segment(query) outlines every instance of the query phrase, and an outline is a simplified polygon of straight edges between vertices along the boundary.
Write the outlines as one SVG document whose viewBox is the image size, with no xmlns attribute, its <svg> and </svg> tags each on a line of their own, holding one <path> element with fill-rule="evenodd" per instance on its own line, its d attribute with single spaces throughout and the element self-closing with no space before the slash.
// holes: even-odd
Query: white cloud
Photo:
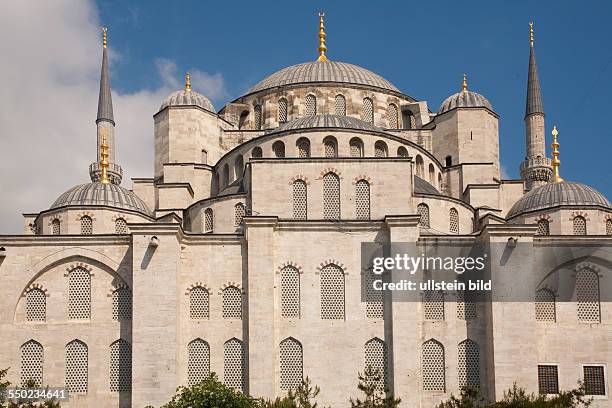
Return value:
<svg viewBox="0 0 612 408">
<path fill-rule="evenodd" d="M 76 184 L 89 182 L 88 165 L 96 159 L 95 122 L 101 54 L 100 39 L 100 25 L 93 2 L 23 0 L 4 4 L 0 19 L 0 54 L 4 59 L 0 67 L 0 87 L 2 94 L 0 101 L 0 234 L 21 233 L 23 229 L 22 212 L 37 212 L 48 208 L 59 194 Z M 153 116 L 167 94 L 181 86 L 181 75 L 172 61 L 161 58 L 155 61 L 161 84 L 155 89 L 145 89 L 125 94 L 113 92 L 114 113 L 117 124 L 117 160 L 124 170 L 124 186 L 131 187 L 129 177 L 151 177 L 153 164 Z M 222 75 L 192 70 L 192 83 L 195 89 L 214 99 L 220 99 L 227 95 Z M 112 53 L 110 62 L 122 56 Z"/>
</svg>

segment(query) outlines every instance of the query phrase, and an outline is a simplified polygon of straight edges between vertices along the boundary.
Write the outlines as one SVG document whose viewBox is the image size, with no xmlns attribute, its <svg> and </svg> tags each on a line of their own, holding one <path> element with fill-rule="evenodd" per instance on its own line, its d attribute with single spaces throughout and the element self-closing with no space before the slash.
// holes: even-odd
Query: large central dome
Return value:
<svg viewBox="0 0 612 408">
<path fill-rule="evenodd" d="M 267 89 L 278 87 L 286 85 L 316 83 L 342 83 L 367 86 L 397 92 L 401 92 L 394 85 L 382 77 L 364 68 L 348 63 L 333 61 L 314 61 L 295 65 L 282 69 L 272 74 L 257 84 L 248 91 L 249 94 Z"/>
</svg>

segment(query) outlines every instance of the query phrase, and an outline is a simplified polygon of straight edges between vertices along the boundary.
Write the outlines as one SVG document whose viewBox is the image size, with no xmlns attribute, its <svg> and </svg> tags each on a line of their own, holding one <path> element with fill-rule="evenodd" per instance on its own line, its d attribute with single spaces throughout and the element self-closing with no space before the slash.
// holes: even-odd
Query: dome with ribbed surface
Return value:
<svg viewBox="0 0 612 408">
<path fill-rule="evenodd" d="M 355 65 L 342 62 L 332 61 L 314 61 L 291 66 L 280 70 L 272 74 L 257 84 L 248 91 L 248 94 L 260 91 L 267 89 L 296 84 L 321 83 L 342 83 L 368 86 L 396 92 L 401 92 L 394 85 L 382 77 L 364 68 Z"/>
<path fill-rule="evenodd" d="M 342 128 L 364 130 L 381 132 L 382 130 L 369 123 L 356 118 L 339 115 L 330 115 L 326 114 L 322 115 L 307 116 L 295 119 L 289 122 L 283 124 L 271 132 L 270 133 L 282 132 L 283 131 L 312 128 Z"/>
<path fill-rule="evenodd" d="M 167 97 L 163 102 L 160 108 L 160 111 L 170 106 L 197 106 L 204 109 L 214 113 L 216 112 L 214 107 L 210 100 L 203 95 L 191 90 L 187 90 L 183 89 L 174 92 Z"/>
<path fill-rule="evenodd" d="M 612 210 L 611 202 L 602 194 L 593 188 L 584 184 L 566 181 L 558 183 L 550 183 L 537 187 L 526 194 L 514 204 L 507 216 L 508 219 L 522 214 L 559 206 L 594 206 Z"/>
<path fill-rule="evenodd" d="M 135 211 L 150 217 L 151 213 L 144 201 L 131 191 L 115 184 L 106 184 L 95 182 L 75 186 L 58 197 L 51 207 L 53 209 L 68 206 L 107 206 L 126 210 Z"/>
<path fill-rule="evenodd" d="M 478 93 L 467 90 L 453 94 L 450 96 L 443 102 L 438 111 L 438 115 L 456 108 L 486 108 L 493 111 L 492 105 L 491 104 L 486 97 Z"/>
</svg>

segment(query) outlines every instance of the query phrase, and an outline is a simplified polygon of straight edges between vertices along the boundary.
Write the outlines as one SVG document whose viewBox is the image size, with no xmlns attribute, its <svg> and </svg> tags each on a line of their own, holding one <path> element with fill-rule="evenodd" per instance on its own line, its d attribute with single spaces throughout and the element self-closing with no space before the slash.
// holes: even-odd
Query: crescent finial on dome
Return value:
<svg viewBox="0 0 612 408">
<path fill-rule="evenodd" d="M 191 91 L 190 75 L 188 71 L 185 75 L 185 91 Z"/>
<path fill-rule="evenodd" d="M 554 126 L 552 131 L 553 141 L 552 146 L 553 150 L 552 154 L 553 158 L 552 162 L 553 172 L 553 183 L 559 183 L 565 181 L 560 175 L 559 168 L 560 166 L 559 153 L 558 147 L 560 146 L 557 139 L 558 133 L 556 126 Z"/>
<path fill-rule="evenodd" d="M 327 61 L 328 59 L 326 55 L 327 48 L 326 45 L 326 35 L 324 23 L 324 19 L 325 13 L 319 11 L 319 31 L 318 35 L 319 41 L 319 48 L 318 46 L 319 56 L 317 61 Z"/>
<path fill-rule="evenodd" d="M 462 92 L 466 92 L 468 90 L 467 75 L 465 72 L 463 75 L 462 90 Z"/>
</svg>

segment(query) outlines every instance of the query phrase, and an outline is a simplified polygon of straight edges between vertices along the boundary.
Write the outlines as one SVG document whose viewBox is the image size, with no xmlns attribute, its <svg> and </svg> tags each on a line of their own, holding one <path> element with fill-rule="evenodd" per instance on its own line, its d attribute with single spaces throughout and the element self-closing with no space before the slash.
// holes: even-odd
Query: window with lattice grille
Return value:
<svg viewBox="0 0 612 408">
<path fill-rule="evenodd" d="M 417 155 L 415 161 L 416 159 L 416 176 L 421 177 L 419 178 L 424 178 L 424 162 L 422 156 L 418 155 Z"/>
<path fill-rule="evenodd" d="M 555 296 L 553 292 L 548 289 L 544 288 L 537 291 L 535 297 L 535 315 L 536 321 L 548 321 L 552 322 L 556 321 L 556 313 Z"/>
<path fill-rule="evenodd" d="M 214 230 L 214 214 L 212 209 L 211 208 L 207 208 L 204 212 L 204 232 L 213 232 Z"/>
<path fill-rule="evenodd" d="M 188 360 L 187 367 L 188 385 L 190 386 L 198 384 L 210 375 L 210 345 L 205 341 L 199 338 L 192 341 L 188 344 Z"/>
<path fill-rule="evenodd" d="M 301 158 L 307 158 L 311 156 L 310 142 L 308 139 L 304 138 L 300 138 L 297 143 L 298 153 L 298 157 Z"/>
<path fill-rule="evenodd" d="M 109 377 L 110 389 L 111 392 L 127 392 L 131 391 L 132 379 L 132 352 L 130 343 L 122 339 L 120 339 L 111 344 L 110 349 L 110 373 Z"/>
<path fill-rule="evenodd" d="M 257 147 L 253 148 L 251 155 L 254 158 L 261 158 L 262 156 L 262 150 L 260 147 Z"/>
<path fill-rule="evenodd" d="M 300 318 L 300 277 L 298 269 L 291 266 L 287 266 L 281 270 L 280 277 L 280 294 L 281 316 L 284 318 Z"/>
<path fill-rule="evenodd" d="M 539 219 L 537 223 L 537 235 L 541 235 L 545 236 L 550 235 L 549 225 L 549 221 L 546 219 Z"/>
<path fill-rule="evenodd" d="M 324 153 L 325 157 L 330 158 L 337 157 L 337 143 L 335 139 L 331 137 L 327 137 L 324 141 Z"/>
<path fill-rule="evenodd" d="M 303 354 L 302 345 L 296 340 L 292 338 L 287 338 L 280 343 L 280 388 L 283 390 L 293 389 L 294 390 L 301 384 L 303 377 Z"/>
<path fill-rule="evenodd" d="M 287 99 L 284 98 L 280 98 L 278 102 L 278 119 L 279 123 L 282 123 L 287 122 L 288 112 L 288 108 Z"/>
<path fill-rule="evenodd" d="M 224 382 L 226 386 L 242 391 L 244 386 L 244 360 L 245 360 L 243 344 L 240 340 L 234 338 L 227 341 L 224 345 Z"/>
<path fill-rule="evenodd" d="M 329 172 L 323 176 L 323 219 L 336 220 L 340 219 L 340 179 L 335 173 Z"/>
<path fill-rule="evenodd" d="M 285 147 L 284 143 L 280 141 L 275 141 L 272 147 L 272 149 L 274 154 L 276 158 L 284 158 L 285 156 Z"/>
<path fill-rule="evenodd" d="M 374 156 L 378 158 L 387 157 L 388 153 L 387 146 L 383 141 L 377 141 L 375 144 L 375 149 Z"/>
<path fill-rule="evenodd" d="M 607 219 L 605 223 L 606 235 L 610 236 L 611 234 L 612 236 L 612 221 L 611 219 Z"/>
<path fill-rule="evenodd" d="M 26 293 L 26 321 L 46 321 L 46 295 L 44 291 L 38 288 L 34 288 Z"/>
<path fill-rule="evenodd" d="M 259 130 L 262 128 L 262 106 L 258 104 L 254 106 L 254 129 Z"/>
<path fill-rule="evenodd" d="M 195 286 L 189 293 L 189 301 L 190 319 L 196 320 L 200 320 L 209 319 L 209 292 L 204 288 L 200 286 Z"/>
<path fill-rule="evenodd" d="M 356 208 L 356 218 L 362 220 L 370 220 L 370 185 L 367 181 L 362 179 L 357 182 L 355 187 L 356 200 L 355 198 Z"/>
<path fill-rule="evenodd" d="M 70 272 L 68 278 L 68 319 L 89 319 L 91 314 L 91 277 L 89 271 L 79 267 Z"/>
<path fill-rule="evenodd" d="M 409 156 L 408 152 L 406 148 L 402 146 L 400 146 L 397 151 L 397 156 L 400 157 L 409 157 Z"/>
<path fill-rule="evenodd" d="M 335 113 L 336 115 L 345 116 L 346 114 L 346 100 L 344 96 L 340 94 L 337 94 L 335 98 Z"/>
<path fill-rule="evenodd" d="M 306 116 L 313 116 L 317 114 L 317 103 L 315 95 L 310 94 L 306 96 Z"/>
<path fill-rule="evenodd" d="M 131 290 L 127 288 L 119 288 L 113 292 L 112 298 L 113 306 L 112 312 L 113 314 L 113 320 L 122 321 L 131 320 L 132 316 L 132 299 Z"/>
<path fill-rule="evenodd" d="M 122 218 L 118 218 L 115 222 L 115 233 L 118 234 L 128 234 L 129 232 L 126 220 Z"/>
<path fill-rule="evenodd" d="M 479 347 L 477 343 L 469 339 L 467 339 L 458 344 L 458 384 L 460 389 L 465 386 L 468 386 L 476 388 L 480 386 Z"/>
<path fill-rule="evenodd" d="M 587 229 L 586 220 L 584 217 L 580 216 L 576 216 L 573 220 L 573 231 L 574 235 L 587 235 Z"/>
<path fill-rule="evenodd" d="M 452 233 L 459 233 L 459 217 L 458 212 L 455 208 L 451 208 L 449 211 L 449 231 Z"/>
<path fill-rule="evenodd" d="M 374 281 L 380 279 L 380 276 L 375 274 L 371 272 L 366 272 L 365 279 L 366 288 L 365 289 L 366 311 L 366 317 L 370 319 L 384 319 L 383 296 L 382 291 L 376 290 L 374 288 Z"/>
<path fill-rule="evenodd" d="M 245 206 L 241 203 L 237 203 L 234 208 L 235 210 L 235 221 L 234 225 L 237 226 L 241 225 L 243 221 L 244 216 L 246 215 L 246 211 Z"/>
<path fill-rule="evenodd" d="M 20 349 L 21 353 L 21 385 L 26 386 L 29 382 L 33 381 L 37 387 L 43 387 L 43 371 L 44 353 L 43 346 L 39 343 L 33 340 L 30 340 L 22 345 Z"/>
<path fill-rule="evenodd" d="M 301 180 L 295 180 L 292 185 L 293 201 L 293 218 L 297 220 L 303 220 L 307 219 L 307 185 L 305 181 Z"/>
<path fill-rule="evenodd" d="M 538 384 L 539 394 L 559 394 L 558 376 L 558 367 L 555 365 L 538 365 Z"/>
<path fill-rule="evenodd" d="M 384 389 L 388 382 L 388 364 L 386 343 L 378 338 L 374 338 L 365 343 L 365 368 L 370 367 L 378 372 L 380 379 L 375 385 L 380 389 Z"/>
<path fill-rule="evenodd" d="M 391 103 L 388 107 L 387 112 L 387 117 L 388 125 L 390 129 L 397 129 L 398 127 L 398 110 L 396 105 Z"/>
<path fill-rule="evenodd" d="M 87 216 L 83 216 L 80 220 L 81 224 L 81 234 L 84 235 L 91 235 L 93 232 L 93 222 L 91 217 Z"/>
<path fill-rule="evenodd" d="M 599 283 L 599 278 L 596 272 L 589 269 L 581 269 L 576 276 L 576 289 L 577 311 L 579 321 L 593 322 L 600 323 L 600 306 Z"/>
<path fill-rule="evenodd" d="M 429 320 L 444 320 L 444 295 L 442 291 L 433 291 L 429 290 L 423 292 L 423 305 L 424 319 Z"/>
<path fill-rule="evenodd" d="M 243 304 L 242 293 L 240 289 L 234 286 L 227 286 L 222 292 L 222 300 L 223 306 L 222 311 L 224 319 L 242 319 L 242 310 Z"/>
<path fill-rule="evenodd" d="M 605 376 L 604 366 L 598 365 L 591 365 L 589 366 L 583 366 L 584 380 L 585 390 L 587 395 L 606 395 Z"/>
<path fill-rule="evenodd" d="M 402 110 L 403 122 L 403 128 L 406 129 L 415 129 L 416 127 L 416 119 L 414 115 L 411 111 L 405 110 L 403 112 Z"/>
<path fill-rule="evenodd" d="M 343 270 L 336 265 L 330 264 L 323 268 L 320 272 L 321 302 L 321 318 L 327 320 L 344 320 L 345 316 L 345 278 Z"/>
<path fill-rule="evenodd" d="M 434 340 L 429 340 L 423 344 L 422 349 L 421 363 L 422 369 L 422 386 L 424 391 L 430 391 L 445 392 L 445 365 L 444 348 L 441 343 Z"/>
<path fill-rule="evenodd" d="M 374 121 L 373 115 L 374 111 L 373 107 L 373 103 L 372 99 L 368 98 L 364 98 L 363 103 L 362 120 L 369 123 L 373 123 Z"/>
<path fill-rule="evenodd" d="M 420 217 L 419 221 L 419 225 L 424 228 L 429 228 L 430 226 L 430 219 L 429 208 L 426 204 L 422 203 L 417 205 L 417 213 L 418 213 Z"/>
<path fill-rule="evenodd" d="M 358 138 L 354 138 L 349 141 L 350 155 L 352 157 L 363 157 L 363 142 Z"/>
<path fill-rule="evenodd" d="M 86 393 L 88 389 L 88 348 L 86 344 L 78 340 L 75 340 L 67 344 L 66 349 L 65 383 L 66 389 L 71 393 Z"/>
<path fill-rule="evenodd" d="M 461 320 L 473 320 L 477 318 L 476 304 L 474 301 L 472 292 L 468 291 L 457 291 L 457 300 L 456 304 L 457 318 Z"/>
<path fill-rule="evenodd" d="M 61 221 L 58 219 L 54 219 L 52 222 L 52 234 L 55 235 L 60 235 L 61 233 Z"/>
</svg>

